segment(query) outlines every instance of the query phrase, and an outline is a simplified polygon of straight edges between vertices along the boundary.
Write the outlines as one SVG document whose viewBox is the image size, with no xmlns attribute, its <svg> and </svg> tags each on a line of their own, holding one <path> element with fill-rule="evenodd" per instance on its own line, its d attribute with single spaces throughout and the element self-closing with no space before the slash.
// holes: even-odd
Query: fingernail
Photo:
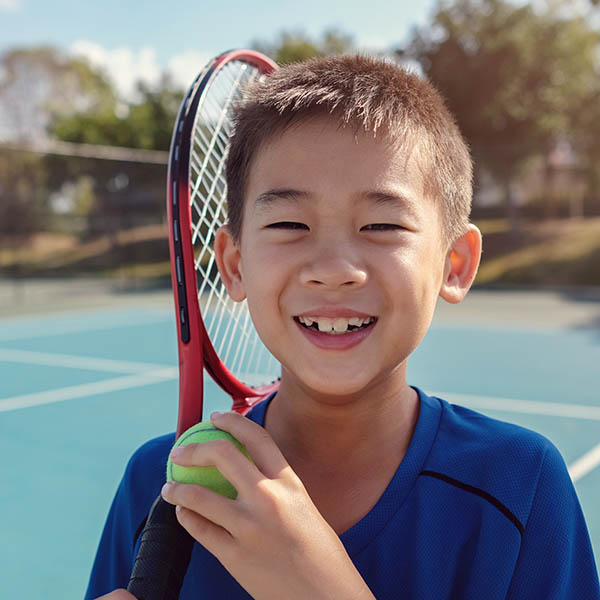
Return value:
<svg viewBox="0 0 600 600">
<path fill-rule="evenodd" d="M 171 458 L 174 458 L 181 455 L 184 451 L 184 447 L 180 446 L 173 449 L 172 448 L 171 454 Z"/>
<path fill-rule="evenodd" d="M 168 482 L 163 485 L 161 492 L 161 494 L 164 498 L 168 496 L 173 486 L 173 482 Z"/>
<path fill-rule="evenodd" d="M 217 419 L 224 415 L 224 413 L 219 411 L 216 411 L 210 414 L 211 419 Z"/>
</svg>

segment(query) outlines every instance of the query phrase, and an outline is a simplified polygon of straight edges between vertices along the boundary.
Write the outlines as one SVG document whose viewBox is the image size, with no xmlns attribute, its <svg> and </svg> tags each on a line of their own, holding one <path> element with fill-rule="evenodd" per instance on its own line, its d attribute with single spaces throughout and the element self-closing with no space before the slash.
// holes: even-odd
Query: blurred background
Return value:
<svg viewBox="0 0 600 600">
<path fill-rule="evenodd" d="M 433 326 L 411 360 L 408 380 L 445 399 L 542 432 L 559 447 L 578 492 L 600 566 L 600 395 L 600 0 L 423 0 L 415 3 L 390 0 L 217 1 L 107 0 L 91 3 L 68 0 L 0 0 L 0 454 L 12 457 L 3 464 L 0 492 L 0 573 L 6 595 L 25 599 L 82 597 L 104 521 L 127 459 L 144 440 L 174 430 L 177 407 L 177 361 L 165 212 L 166 167 L 172 126 L 185 90 L 208 59 L 229 48 L 253 47 L 282 64 L 312 56 L 357 51 L 382 55 L 429 78 L 443 93 L 470 145 L 475 164 L 473 219 L 484 233 L 484 254 L 474 291 L 458 306 L 440 303 Z M 206 411 L 227 409 L 229 400 L 208 382 Z"/>
<path fill-rule="evenodd" d="M 168 255 L 165 225 L 164 193 L 170 132 L 183 92 L 207 58 L 229 47 L 249 46 L 260 49 L 282 64 L 311 56 L 359 50 L 384 55 L 424 74 L 442 91 L 472 149 L 476 169 L 473 217 L 486 239 L 477 285 L 600 286 L 600 47 L 598 10 L 592 0 L 543 0 L 527 3 L 498 0 L 463 0 L 415 3 L 402 7 L 371 1 L 367 17 L 358 2 L 303 3 L 301 14 L 296 4 L 265 2 L 251 9 L 231 3 L 225 8 L 212 3 L 186 7 L 174 16 L 159 2 L 119 4 L 114 0 L 83 8 L 62 0 L 0 0 L 0 276 L 3 282 L 0 307 L 26 301 L 27 279 L 91 277 L 143 288 L 168 285 Z"/>
</svg>

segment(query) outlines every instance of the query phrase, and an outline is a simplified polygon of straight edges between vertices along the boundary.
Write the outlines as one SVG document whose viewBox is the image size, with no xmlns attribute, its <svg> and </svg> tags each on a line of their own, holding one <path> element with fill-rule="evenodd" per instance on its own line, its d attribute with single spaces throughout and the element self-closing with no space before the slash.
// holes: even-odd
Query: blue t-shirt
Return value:
<svg viewBox="0 0 600 600">
<path fill-rule="evenodd" d="M 409 449 L 379 501 L 365 517 L 340 536 L 349 555 L 377 600 L 509 599 L 532 600 L 600 600 L 600 588 L 591 545 L 581 508 L 563 459 L 553 444 L 541 435 L 518 426 L 495 420 L 462 407 L 453 405 L 417 390 L 420 398 L 419 416 Z M 119 587 L 126 587 L 139 543 L 139 534 L 150 507 L 164 483 L 166 461 L 175 437 L 169 434 L 146 443 L 131 458 L 110 510 L 93 568 L 86 599 L 92 599 Z M 251 598 L 216 559 L 196 542 L 180 599 L 207 598 L 233 600 Z M 266 401 L 251 410 L 248 417 L 262 426 L 268 405 Z"/>
</svg>

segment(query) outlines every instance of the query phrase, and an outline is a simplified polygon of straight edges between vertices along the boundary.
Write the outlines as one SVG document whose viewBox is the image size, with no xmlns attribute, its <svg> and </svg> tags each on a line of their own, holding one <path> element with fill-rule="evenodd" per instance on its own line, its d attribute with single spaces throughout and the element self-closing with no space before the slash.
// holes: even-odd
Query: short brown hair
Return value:
<svg viewBox="0 0 600 600">
<path fill-rule="evenodd" d="M 449 243 L 462 234 L 469 218 L 472 194 L 472 164 L 468 148 L 440 94 L 429 82 L 384 59 L 358 55 L 310 59 L 281 68 L 247 90 L 244 99 L 236 108 L 234 114 L 234 131 L 231 138 L 226 174 L 228 189 L 228 224 L 234 240 L 240 241 L 246 182 L 252 159 L 262 143 L 291 125 L 316 114 L 329 114 L 343 125 L 350 124 L 375 134 L 380 128 L 395 139 L 410 143 L 417 149 L 425 184 L 425 192 L 440 203 L 445 241 Z"/>
</svg>

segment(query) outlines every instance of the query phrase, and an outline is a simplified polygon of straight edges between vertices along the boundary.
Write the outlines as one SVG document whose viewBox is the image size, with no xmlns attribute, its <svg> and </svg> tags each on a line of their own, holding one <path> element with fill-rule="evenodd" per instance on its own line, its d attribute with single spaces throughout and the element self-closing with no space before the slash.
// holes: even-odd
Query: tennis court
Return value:
<svg viewBox="0 0 600 600">
<path fill-rule="evenodd" d="M 0 379 L 0 447 L 4 456 L 0 506 L 2 596 L 24 600 L 82 598 L 106 512 L 128 457 L 141 442 L 174 429 L 177 394 L 176 344 L 170 292 L 161 291 L 149 293 L 109 289 L 104 285 L 65 284 L 61 289 L 42 283 L 37 291 L 0 288 Z M 515 422 L 545 434 L 558 446 L 570 468 L 588 523 L 597 560 L 600 556 L 600 396 L 600 292 L 583 293 L 474 291 L 464 304 L 455 307 L 442 304 L 432 328 L 414 356 L 409 371 L 409 381 L 432 393 L 501 419 Z M 211 387 L 206 412 L 226 407 L 227 399 L 216 389 Z M 54 295 L 63 297 L 62 309 L 49 312 L 43 308 Z"/>
</svg>

